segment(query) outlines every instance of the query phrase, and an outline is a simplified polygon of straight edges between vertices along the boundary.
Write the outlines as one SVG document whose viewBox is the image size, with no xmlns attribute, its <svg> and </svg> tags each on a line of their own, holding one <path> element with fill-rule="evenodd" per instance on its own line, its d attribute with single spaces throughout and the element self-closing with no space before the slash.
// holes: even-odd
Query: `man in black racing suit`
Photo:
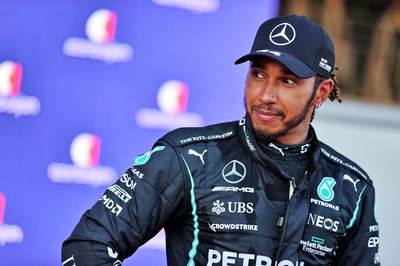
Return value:
<svg viewBox="0 0 400 266">
<path fill-rule="evenodd" d="M 333 47 L 329 37 L 319 25 L 303 17 L 291 15 L 274 18 L 263 23 L 258 30 L 251 52 L 236 62 L 251 60 L 251 66 L 246 82 L 246 117 L 238 121 L 199 128 L 183 128 L 170 132 L 155 143 L 152 150 L 136 157 L 132 166 L 104 194 L 91 209 L 84 214 L 69 238 L 63 243 L 62 254 L 63 265 L 118 265 L 161 230 L 165 228 L 168 265 L 297 265 L 379 265 L 378 244 L 378 225 L 374 215 L 375 197 L 372 181 L 360 167 L 319 140 L 310 124 L 316 109 L 329 97 L 338 99 L 338 89 L 332 74 L 334 63 Z"/>
</svg>

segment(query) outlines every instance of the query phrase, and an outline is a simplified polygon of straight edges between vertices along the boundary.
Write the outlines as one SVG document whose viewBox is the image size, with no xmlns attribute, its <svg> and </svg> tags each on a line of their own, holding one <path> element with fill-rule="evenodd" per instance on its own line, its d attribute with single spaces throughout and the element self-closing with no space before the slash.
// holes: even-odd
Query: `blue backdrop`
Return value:
<svg viewBox="0 0 400 266">
<path fill-rule="evenodd" d="M 173 128 L 181 126 L 198 126 L 239 119 L 244 113 L 243 103 L 243 91 L 247 65 L 235 66 L 232 62 L 249 51 L 258 25 L 278 12 L 278 0 L 199 0 L 73 1 L 69 0 L 51 1 L 24 1 L 2 0 L 0 6 L 0 174 L 0 265 L 60 265 L 61 242 L 68 237 L 84 211 L 92 206 L 110 184 L 131 165 L 134 158 L 150 149 L 154 141 Z M 141 248 L 123 265 L 166 265 L 162 231 L 157 237 Z"/>
</svg>

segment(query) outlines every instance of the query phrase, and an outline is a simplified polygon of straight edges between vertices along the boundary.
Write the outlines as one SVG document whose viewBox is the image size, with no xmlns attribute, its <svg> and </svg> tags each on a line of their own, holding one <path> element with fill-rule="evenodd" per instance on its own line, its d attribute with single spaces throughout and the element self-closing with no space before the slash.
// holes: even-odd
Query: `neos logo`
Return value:
<svg viewBox="0 0 400 266">
<path fill-rule="evenodd" d="M 237 160 L 232 160 L 226 165 L 225 166 L 222 171 L 222 175 L 225 181 L 232 184 L 238 183 L 242 181 L 245 178 L 246 174 L 246 168 L 244 164 Z"/>
<path fill-rule="evenodd" d="M 113 41 L 115 37 L 116 26 L 117 20 L 117 16 L 115 12 L 105 9 L 100 9 L 91 14 L 87 21 L 86 26 L 86 34 L 90 40 L 96 43 L 108 43 Z"/>
<path fill-rule="evenodd" d="M 97 165 L 99 161 L 100 149 L 101 145 L 101 141 L 99 137 L 95 135 L 86 133 L 81 133 L 74 138 L 71 144 L 70 151 L 70 155 L 72 160 L 74 164 L 82 168 L 91 168 Z"/>
<path fill-rule="evenodd" d="M 317 227 L 322 228 L 335 232 L 337 232 L 340 222 L 329 218 L 323 217 L 323 216 L 310 213 L 309 214 L 307 224 L 311 224 Z"/>
</svg>

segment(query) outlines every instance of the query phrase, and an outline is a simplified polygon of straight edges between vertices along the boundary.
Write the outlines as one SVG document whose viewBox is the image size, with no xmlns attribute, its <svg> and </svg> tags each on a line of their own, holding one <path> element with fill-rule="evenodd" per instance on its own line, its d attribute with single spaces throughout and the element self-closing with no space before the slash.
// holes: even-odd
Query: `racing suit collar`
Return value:
<svg viewBox="0 0 400 266">
<path fill-rule="evenodd" d="M 238 130 L 240 138 L 246 149 L 249 154 L 259 163 L 270 170 L 279 175 L 289 178 L 283 173 L 278 165 L 264 152 L 262 147 L 257 141 L 250 123 L 250 119 L 247 114 L 243 119 L 240 120 L 238 124 L 239 130 Z M 307 176 L 313 176 L 313 173 L 319 169 L 318 159 L 320 155 L 320 147 L 318 139 L 315 132 L 314 128 L 310 124 L 309 134 L 309 138 L 311 138 L 311 145 L 310 149 L 312 161 L 310 165 L 310 170 Z M 308 183 L 308 180 L 305 182 Z"/>
</svg>

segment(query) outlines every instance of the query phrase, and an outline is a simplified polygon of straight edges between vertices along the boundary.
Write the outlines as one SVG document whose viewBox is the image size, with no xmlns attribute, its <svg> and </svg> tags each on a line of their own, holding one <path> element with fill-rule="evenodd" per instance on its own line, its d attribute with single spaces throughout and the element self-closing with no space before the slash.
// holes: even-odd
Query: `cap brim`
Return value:
<svg viewBox="0 0 400 266">
<path fill-rule="evenodd" d="M 270 50 L 266 51 L 258 51 L 251 53 L 247 54 L 235 61 L 235 64 L 240 64 L 247 61 L 252 59 L 258 56 L 263 56 L 271 58 L 279 62 L 288 68 L 292 73 L 298 77 L 303 79 L 310 78 L 318 74 L 312 69 L 298 59 L 286 53 Z"/>
</svg>

